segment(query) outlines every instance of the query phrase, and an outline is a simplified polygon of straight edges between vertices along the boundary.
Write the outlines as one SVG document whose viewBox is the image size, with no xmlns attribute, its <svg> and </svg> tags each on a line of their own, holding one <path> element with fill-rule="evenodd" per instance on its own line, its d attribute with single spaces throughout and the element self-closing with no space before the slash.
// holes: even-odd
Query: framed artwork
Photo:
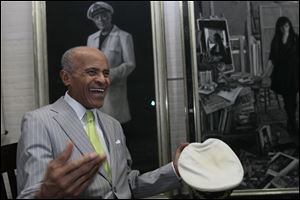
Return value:
<svg viewBox="0 0 300 200">
<path fill-rule="evenodd" d="M 293 186 L 297 186 L 297 181 L 296 181 L 292 178 L 294 173 L 298 170 L 299 164 L 299 159 L 293 157 L 281 152 L 277 152 L 272 158 L 269 164 L 268 165 L 267 173 L 267 177 L 264 182 L 268 182 L 265 186 L 264 188 L 283 188 Z"/>
<path fill-rule="evenodd" d="M 203 19 L 199 18 L 201 19 L 197 19 L 197 28 L 199 33 L 200 45 L 200 49 L 202 53 L 209 55 L 211 62 L 219 62 L 224 63 L 226 67 L 223 71 L 225 73 L 234 72 L 234 65 L 232 57 L 230 40 L 227 22 L 225 19 Z"/>
<path fill-rule="evenodd" d="M 246 72 L 245 57 L 246 52 L 245 47 L 245 36 L 241 35 L 233 35 L 230 37 L 231 45 L 231 49 L 233 61 L 235 67 L 235 71 L 237 71 Z M 239 69 L 238 67 L 239 65 Z"/>
<path fill-rule="evenodd" d="M 299 161 L 297 158 L 293 157 L 281 152 L 279 152 L 275 155 L 273 156 L 271 160 L 268 168 L 267 173 L 277 177 L 286 175 L 289 171 L 298 166 L 299 162 Z"/>
<path fill-rule="evenodd" d="M 273 145 L 272 140 L 271 129 L 269 125 L 266 125 L 262 126 L 259 130 L 259 136 L 261 148 L 262 153 L 267 154 L 271 149 Z"/>
<path fill-rule="evenodd" d="M 247 13 L 246 7 L 236 5 L 238 10 L 227 18 L 219 13 L 210 14 L 215 7 L 220 12 L 226 2 L 191 1 L 182 3 L 184 28 L 186 69 L 188 78 L 187 85 L 188 96 L 194 97 L 188 100 L 189 109 L 193 111 L 193 117 L 191 123 L 195 131 L 189 134 L 195 137 L 190 138 L 191 142 L 202 142 L 209 138 L 217 138 L 222 140 L 232 148 L 242 163 L 244 170 L 244 178 L 241 184 L 233 191 L 232 196 L 251 197 L 262 195 L 270 196 L 279 194 L 288 195 L 299 194 L 299 173 L 298 169 L 299 149 L 297 144 L 291 140 L 283 123 L 285 113 L 274 106 L 269 109 L 270 113 L 265 112 L 263 108 L 263 101 L 259 93 L 260 86 L 250 73 L 252 67 L 246 53 L 244 44 L 248 44 L 248 36 L 236 31 L 232 41 L 229 33 L 231 29 L 239 28 L 245 24 L 236 24 L 239 14 L 243 15 Z M 224 46 L 226 59 L 221 61 L 215 61 L 211 58 L 215 55 L 214 48 L 216 42 L 215 35 L 219 38 L 219 46 Z M 220 76 L 220 71 L 215 72 L 214 67 L 218 67 L 219 62 L 225 65 L 224 73 L 226 81 L 217 81 L 216 74 Z M 236 62 L 239 66 L 233 65 L 232 51 L 240 57 L 240 62 Z M 243 82 L 244 77 L 252 81 Z M 233 50 L 230 45 L 234 44 Z M 246 66 L 251 66 L 248 70 Z M 272 110 L 275 114 L 270 114 Z M 278 165 L 279 161 L 283 165 Z M 226 98 L 231 96 L 235 98 Z"/>
<path fill-rule="evenodd" d="M 124 133 L 127 139 L 127 146 L 131 153 L 133 160 L 133 169 L 138 169 L 142 172 L 149 171 L 167 162 L 165 158 L 169 157 L 163 147 L 167 132 L 166 117 L 167 109 L 164 103 L 166 96 L 164 76 L 166 67 L 164 66 L 165 60 L 162 53 L 164 50 L 162 20 L 161 2 L 152 2 L 148 1 L 130 2 L 115 1 L 113 2 L 107 2 L 114 10 L 112 18 L 112 24 L 132 35 L 136 66 L 132 73 L 127 77 L 127 94 L 131 116 L 131 120 L 123 126 Z M 33 8 L 35 67 L 35 72 L 37 75 L 37 100 L 40 106 L 53 102 L 61 96 L 65 95 L 66 89 L 59 77 L 59 72 L 61 68 L 60 60 L 64 52 L 72 47 L 81 46 L 87 46 L 87 41 L 89 36 L 98 31 L 98 29 L 94 22 L 87 17 L 87 12 L 89 8 L 95 1 L 71 1 L 49 2 L 41 1 L 39 2 L 33 2 Z"/>
</svg>

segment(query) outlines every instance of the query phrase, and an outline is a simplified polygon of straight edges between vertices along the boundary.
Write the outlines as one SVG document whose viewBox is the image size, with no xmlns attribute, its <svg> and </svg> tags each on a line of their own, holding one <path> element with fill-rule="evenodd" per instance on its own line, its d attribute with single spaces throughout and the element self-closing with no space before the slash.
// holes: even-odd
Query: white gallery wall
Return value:
<svg viewBox="0 0 300 200">
<path fill-rule="evenodd" d="M 1 1 L 1 145 L 18 141 L 20 134 L 20 126 L 22 117 L 24 113 L 35 108 L 34 74 L 33 55 L 32 24 L 32 16 L 31 1 Z M 2 132 L 7 130 L 8 134 L 4 136 Z"/>
</svg>

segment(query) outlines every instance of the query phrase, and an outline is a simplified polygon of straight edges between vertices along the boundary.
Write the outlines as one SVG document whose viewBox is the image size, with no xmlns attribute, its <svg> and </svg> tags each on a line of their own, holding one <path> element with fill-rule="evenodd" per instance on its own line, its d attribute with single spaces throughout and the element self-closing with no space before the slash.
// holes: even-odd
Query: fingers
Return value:
<svg viewBox="0 0 300 200">
<path fill-rule="evenodd" d="M 97 157 L 89 162 L 82 165 L 69 173 L 64 180 L 59 184 L 62 189 L 61 193 L 66 197 L 76 197 L 81 194 L 82 190 L 83 192 L 93 179 L 94 175 L 97 173 L 102 161 L 106 159 L 107 158 L 103 157 L 97 156 Z"/>
<path fill-rule="evenodd" d="M 85 181 L 81 184 L 79 184 L 79 189 L 78 187 L 76 194 L 75 192 L 75 196 L 78 196 L 81 192 L 85 190 L 92 181 L 93 179 L 91 178 L 95 176 L 94 175 L 97 173 L 98 169 L 99 168 L 95 168 L 95 169 L 91 171 L 91 172 L 86 180 L 87 181 Z"/>
<path fill-rule="evenodd" d="M 71 197 L 78 193 L 79 195 L 89 184 L 91 179 L 97 172 L 101 163 L 107 157 L 101 157 L 96 153 L 92 153 L 83 156 L 80 159 L 68 162 L 63 165 L 50 163 L 44 181 L 45 182 L 41 185 L 45 192 L 43 194 L 44 197 L 54 198 L 61 197 Z M 56 159 L 54 162 L 58 162 Z M 82 190 L 77 190 L 80 188 Z"/>
<path fill-rule="evenodd" d="M 185 147 L 189 145 L 189 143 L 185 142 L 186 143 L 182 143 L 177 147 L 175 156 L 178 157 L 179 157 L 180 154 Z"/>
<path fill-rule="evenodd" d="M 80 158 L 78 160 L 68 161 L 70 159 L 73 149 L 73 143 L 68 143 L 66 147 L 62 153 L 55 159 L 50 162 L 47 170 L 45 175 L 44 182 L 41 187 L 41 189 L 37 196 L 42 197 L 47 197 L 47 198 L 72 196 L 79 191 L 78 188 L 80 187 L 81 189 L 79 194 L 87 187 L 90 182 L 90 180 L 97 172 L 101 163 L 107 157 L 101 157 L 95 152 L 88 154 L 84 155 Z"/>
<path fill-rule="evenodd" d="M 189 145 L 189 143 L 187 142 L 183 143 L 182 143 L 177 147 L 177 151 L 181 152 L 185 147 Z"/>
<path fill-rule="evenodd" d="M 70 157 L 72 153 L 73 149 L 73 143 L 69 142 L 64 150 L 57 158 L 58 159 L 54 159 L 61 163 L 65 163 Z"/>
<path fill-rule="evenodd" d="M 89 160 L 85 160 L 85 158 L 82 159 L 84 160 L 77 160 L 70 163 L 68 165 L 66 170 L 68 173 L 62 184 L 65 185 L 71 184 L 82 176 L 83 176 L 88 173 L 93 169 L 96 167 L 98 169 L 100 165 L 100 164 L 105 158 L 101 157 L 96 154 L 97 155 L 94 159 L 92 154 L 92 157 L 88 157 L 91 155 L 87 155 L 85 156 L 93 159 Z"/>
<path fill-rule="evenodd" d="M 186 142 L 184 143 L 182 143 L 177 147 L 175 155 L 175 158 L 173 162 L 174 167 L 177 174 L 178 175 L 180 176 L 178 169 L 178 160 L 181 153 L 184 148 L 190 144 Z"/>
<path fill-rule="evenodd" d="M 64 172 L 66 173 L 70 173 L 75 170 L 78 169 L 80 170 L 78 171 L 85 169 L 83 168 L 79 169 L 81 168 L 79 167 L 86 165 L 86 167 L 87 168 L 91 168 L 91 165 L 98 164 L 100 164 L 103 160 L 107 159 L 105 157 L 101 157 L 96 153 L 95 152 L 87 155 L 85 155 L 81 158 L 77 160 L 75 160 L 71 162 L 64 166 Z M 90 163 L 91 164 L 87 165 L 86 164 Z M 84 173 L 84 171 L 81 172 Z M 87 169 L 89 170 L 91 169 Z M 78 175 L 80 175 L 79 173 Z"/>
<path fill-rule="evenodd" d="M 86 188 L 90 183 L 93 179 L 94 175 L 98 172 L 99 166 L 100 165 L 97 165 L 95 166 L 85 174 L 83 175 L 72 183 L 66 192 L 68 195 L 69 196 L 76 197 L 80 195 L 82 191 L 84 191 Z"/>
</svg>

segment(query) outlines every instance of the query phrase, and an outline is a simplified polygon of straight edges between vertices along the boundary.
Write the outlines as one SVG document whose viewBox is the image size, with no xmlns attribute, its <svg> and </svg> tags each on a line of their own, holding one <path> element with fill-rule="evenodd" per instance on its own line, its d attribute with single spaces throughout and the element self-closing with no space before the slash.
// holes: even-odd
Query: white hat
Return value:
<svg viewBox="0 0 300 200">
<path fill-rule="evenodd" d="M 87 12 L 87 18 L 93 20 L 95 16 L 97 16 L 99 13 L 104 12 L 110 12 L 112 15 L 114 12 L 114 11 L 112 7 L 108 4 L 104 2 L 96 2 L 90 6 Z"/>
<path fill-rule="evenodd" d="M 198 191 L 205 192 L 218 192 L 230 190 L 238 186 L 241 182 L 243 178 L 244 174 L 243 168 L 240 161 L 236 155 L 229 146 L 222 141 L 217 139 L 210 138 L 202 143 L 192 143 L 185 147 L 180 156 L 178 162 L 178 169 L 181 176 L 184 181 L 192 188 Z"/>
</svg>

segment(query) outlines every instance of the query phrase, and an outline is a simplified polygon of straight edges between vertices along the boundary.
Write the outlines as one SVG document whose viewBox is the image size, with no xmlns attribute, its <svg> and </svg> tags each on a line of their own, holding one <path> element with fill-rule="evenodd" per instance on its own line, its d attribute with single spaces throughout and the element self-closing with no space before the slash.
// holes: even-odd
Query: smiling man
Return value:
<svg viewBox="0 0 300 200">
<path fill-rule="evenodd" d="M 89 109 L 94 108 L 101 108 L 104 102 L 104 98 L 110 85 L 109 72 L 107 60 L 104 54 L 95 48 L 90 48 L 81 47 L 70 50 L 65 53 L 62 59 L 63 68 L 60 73 L 61 78 L 64 83 L 68 88 L 67 96 L 68 94 L 79 102 L 85 107 Z"/>
<path fill-rule="evenodd" d="M 125 137 L 119 122 L 98 109 L 102 107 L 110 84 L 108 64 L 106 57 L 101 51 L 95 48 L 83 47 L 76 47 L 67 51 L 62 58 L 62 69 L 60 73 L 61 78 L 68 89 L 65 95 L 52 104 L 25 114 L 22 122 L 21 135 L 18 145 L 17 158 L 17 168 L 18 198 L 72 198 L 76 197 L 85 198 L 142 198 L 176 188 L 180 186 L 180 181 L 177 166 L 178 159 L 182 150 L 187 144 L 179 146 L 176 152 L 174 161 L 156 170 L 142 174 L 135 170 L 131 170 L 131 157 L 126 145 Z"/>
</svg>

